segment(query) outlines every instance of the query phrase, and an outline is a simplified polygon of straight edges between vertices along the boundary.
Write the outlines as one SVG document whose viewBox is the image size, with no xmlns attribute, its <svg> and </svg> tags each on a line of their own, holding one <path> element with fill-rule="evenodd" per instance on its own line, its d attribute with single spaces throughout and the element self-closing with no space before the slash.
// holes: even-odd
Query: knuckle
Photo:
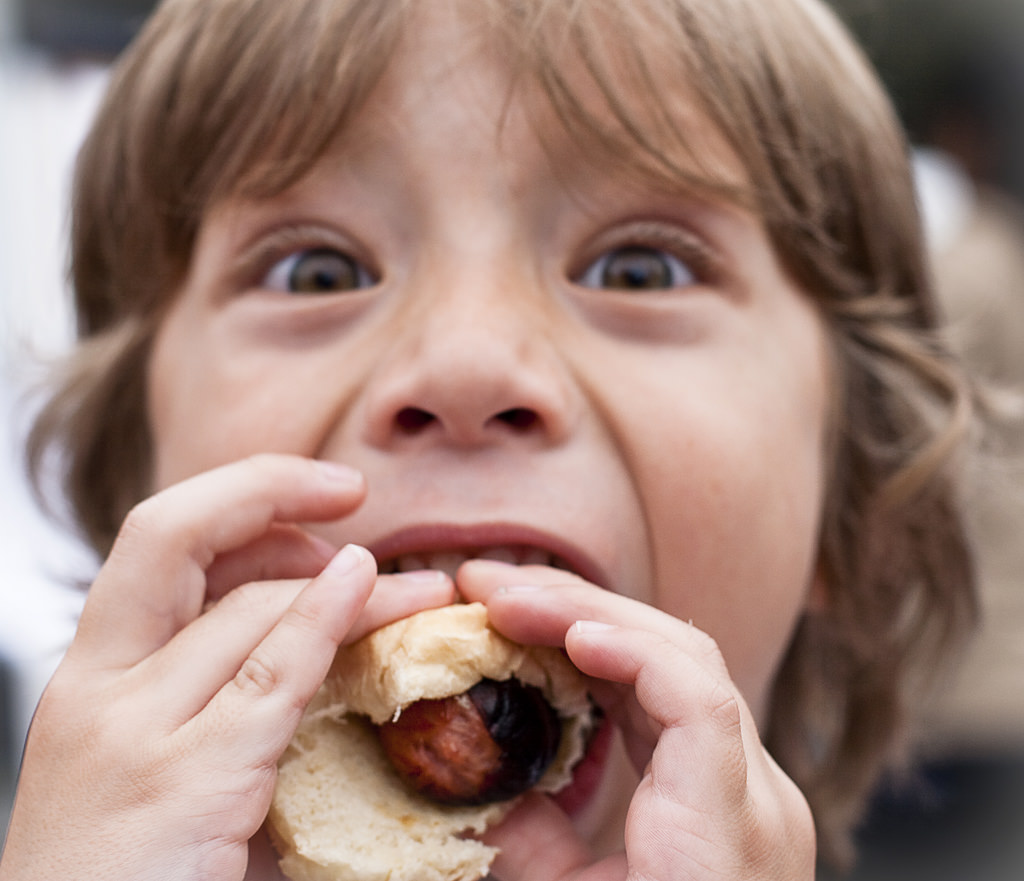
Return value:
<svg viewBox="0 0 1024 881">
<path fill-rule="evenodd" d="M 714 683 L 704 698 L 707 716 L 723 735 L 740 737 L 742 722 L 742 713 L 740 699 L 733 689 L 722 683 Z"/>
<path fill-rule="evenodd" d="M 305 598 L 300 595 L 288 610 L 289 624 L 310 636 L 318 634 L 324 626 L 318 609 L 312 605 L 301 600 Z"/>
<path fill-rule="evenodd" d="M 261 652 L 257 651 L 251 654 L 243 663 L 233 681 L 237 689 L 244 694 L 256 697 L 262 697 L 270 695 L 280 688 L 283 680 L 282 673 L 278 665 L 269 660 Z"/>
<path fill-rule="evenodd" d="M 277 617 L 281 614 L 294 593 L 294 588 L 287 582 L 269 582 L 257 580 L 246 582 L 232 589 L 216 602 L 221 611 L 232 620 L 255 624 Z"/>
<path fill-rule="evenodd" d="M 129 509 L 122 522 L 115 541 L 115 548 L 133 544 L 140 539 L 145 540 L 155 530 L 161 519 L 158 514 L 159 498 L 152 496 L 136 503 Z"/>
<path fill-rule="evenodd" d="M 733 687 L 726 683 L 714 682 L 704 691 L 702 712 L 716 749 L 721 774 L 719 796 L 734 812 L 741 812 L 750 795 L 750 765 L 743 733 L 743 709 L 742 700 Z"/>
<path fill-rule="evenodd" d="M 195 544 L 196 526 L 172 502 L 168 490 L 141 500 L 131 507 L 123 519 L 108 559 L 124 562 L 142 559 L 153 561 L 173 549 L 188 550 Z"/>
</svg>

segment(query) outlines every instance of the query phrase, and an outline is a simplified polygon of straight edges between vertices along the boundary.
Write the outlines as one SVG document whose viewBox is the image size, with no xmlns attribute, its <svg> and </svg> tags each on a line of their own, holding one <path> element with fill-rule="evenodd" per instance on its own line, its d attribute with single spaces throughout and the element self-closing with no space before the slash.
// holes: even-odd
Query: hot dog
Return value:
<svg viewBox="0 0 1024 881">
<path fill-rule="evenodd" d="M 440 699 L 419 701 L 406 708 L 398 719 L 383 724 L 377 729 L 381 744 L 399 776 L 410 786 L 439 803 L 455 805 L 480 805 L 514 798 L 537 784 L 556 756 L 561 737 L 561 721 L 539 689 L 512 678 L 501 682 L 485 678 L 461 695 Z"/>
<path fill-rule="evenodd" d="M 526 788 L 554 793 L 570 781 L 572 768 L 582 756 L 594 721 L 585 681 L 559 650 L 515 645 L 488 626 L 484 606 L 474 603 L 425 612 L 382 629 L 338 653 L 326 683 L 308 709 L 281 763 L 269 820 L 285 874 L 297 881 L 441 881 L 472 881 L 485 875 L 497 851 L 472 838 L 503 817 Z"/>
</svg>

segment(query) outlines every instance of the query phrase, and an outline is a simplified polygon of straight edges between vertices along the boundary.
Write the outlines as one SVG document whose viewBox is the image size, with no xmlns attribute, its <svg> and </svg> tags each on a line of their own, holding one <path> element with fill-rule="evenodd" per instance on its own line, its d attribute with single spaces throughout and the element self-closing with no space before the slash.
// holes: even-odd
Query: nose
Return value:
<svg viewBox="0 0 1024 881">
<path fill-rule="evenodd" d="M 363 392 L 365 441 L 381 449 L 404 443 L 437 444 L 469 448 L 516 442 L 544 446 L 561 444 L 570 435 L 579 413 L 579 398 L 564 357 L 555 344 L 554 332 L 542 309 L 515 300 L 516 294 L 507 290 L 482 293 L 479 287 L 476 294 L 433 297 L 402 318 L 401 329 L 369 378 Z"/>
</svg>

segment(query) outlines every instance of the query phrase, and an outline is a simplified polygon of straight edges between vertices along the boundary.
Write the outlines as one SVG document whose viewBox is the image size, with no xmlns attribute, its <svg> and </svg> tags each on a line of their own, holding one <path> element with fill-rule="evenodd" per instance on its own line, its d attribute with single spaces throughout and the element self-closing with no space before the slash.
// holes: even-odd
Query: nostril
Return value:
<svg viewBox="0 0 1024 881">
<path fill-rule="evenodd" d="M 445 420 L 429 410 L 414 406 L 407 406 L 399 409 L 394 418 L 394 424 L 398 433 L 410 437 L 418 435 L 432 426 L 439 424 L 460 438 L 476 437 L 479 430 L 485 430 L 489 427 L 502 427 L 517 434 L 532 432 L 542 421 L 540 415 L 534 409 L 523 407 L 510 408 L 494 414 L 481 425 L 474 423 L 463 426 L 459 419 Z"/>
<path fill-rule="evenodd" d="M 404 407 L 398 413 L 395 420 L 396 424 L 400 431 L 406 434 L 415 434 L 430 424 L 435 421 L 436 417 L 428 411 L 415 407 Z"/>
<path fill-rule="evenodd" d="M 527 431 L 535 427 L 539 421 L 539 416 L 536 411 L 528 408 L 520 407 L 508 409 L 499 413 L 493 417 L 512 428 L 518 431 Z"/>
</svg>

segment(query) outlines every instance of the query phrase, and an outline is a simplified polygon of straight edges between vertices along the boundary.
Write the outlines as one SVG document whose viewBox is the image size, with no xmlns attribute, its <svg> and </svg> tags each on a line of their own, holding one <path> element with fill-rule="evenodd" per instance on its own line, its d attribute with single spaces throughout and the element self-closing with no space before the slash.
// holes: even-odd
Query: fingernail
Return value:
<svg viewBox="0 0 1024 881">
<path fill-rule="evenodd" d="M 580 620 L 574 623 L 574 631 L 580 635 L 605 633 L 611 630 L 615 629 L 615 625 L 591 620 Z"/>
<path fill-rule="evenodd" d="M 331 560 L 324 571 L 328 571 L 335 575 L 344 575 L 353 571 L 370 557 L 369 551 L 357 545 L 349 544 L 341 549 Z"/>
<path fill-rule="evenodd" d="M 356 469 L 341 463 L 322 460 L 317 460 L 316 464 L 323 476 L 330 481 L 348 486 L 360 485 L 363 481 L 363 475 Z"/>
</svg>

